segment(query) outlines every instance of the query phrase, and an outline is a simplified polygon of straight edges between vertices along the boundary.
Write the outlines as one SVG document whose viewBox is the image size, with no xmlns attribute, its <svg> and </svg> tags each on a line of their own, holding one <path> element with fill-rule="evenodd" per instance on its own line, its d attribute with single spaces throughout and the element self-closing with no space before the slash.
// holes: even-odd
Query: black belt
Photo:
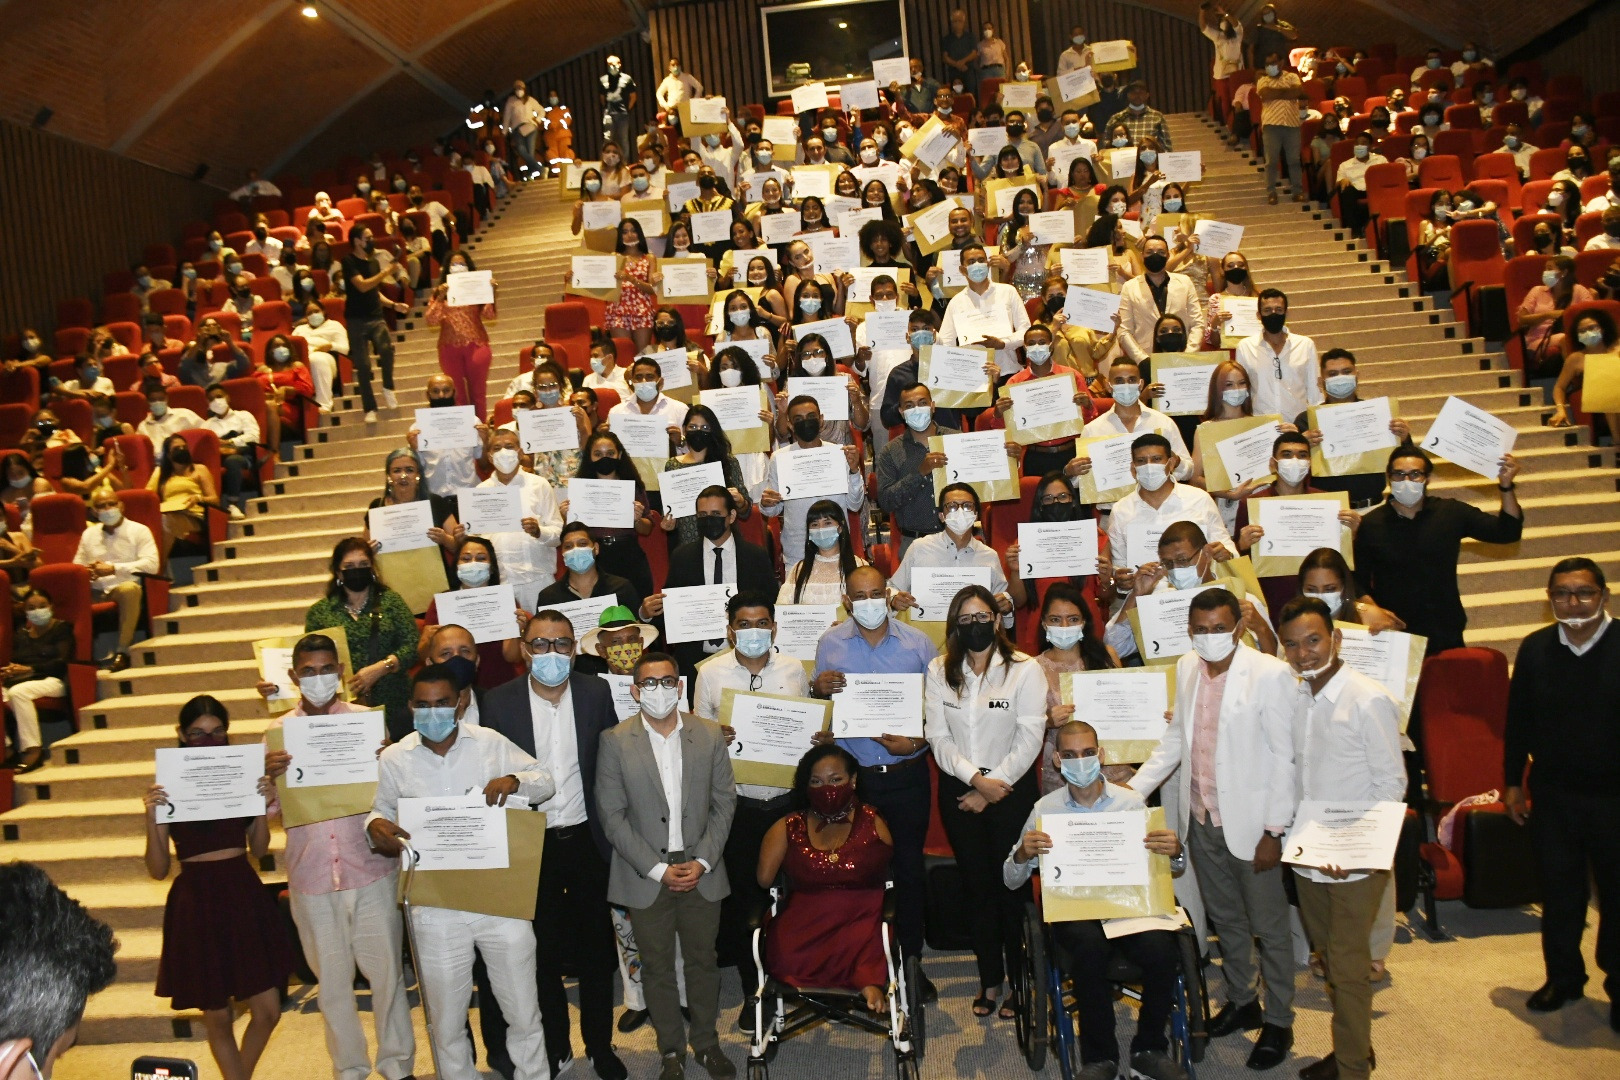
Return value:
<svg viewBox="0 0 1620 1080">
<path fill-rule="evenodd" d="M 589 822 L 585 822 L 573 825 L 550 828 L 546 830 L 548 836 L 555 840 L 565 840 L 589 830 Z"/>
<path fill-rule="evenodd" d="M 924 760 L 924 755 L 919 755 L 888 764 L 872 765 L 860 765 L 862 772 L 873 772 L 883 774 L 890 774 L 902 771 L 921 765 Z"/>
<path fill-rule="evenodd" d="M 904 537 L 912 539 L 919 539 L 926 536 L 934 535 L 942 530 L 937 529 L 927 532 L 920 532 L 899 527 L 900 534 Z"/>
</svg>

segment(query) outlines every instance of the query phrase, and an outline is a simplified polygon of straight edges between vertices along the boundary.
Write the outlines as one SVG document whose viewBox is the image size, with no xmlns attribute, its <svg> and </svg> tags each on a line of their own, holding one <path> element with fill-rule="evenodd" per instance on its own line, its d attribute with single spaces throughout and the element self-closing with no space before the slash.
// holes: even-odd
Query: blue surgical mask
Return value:
<svg viewBox="0 0 1620 1080">
<path fill-rule="evenodd" d="M 1222 399 L 1225 404 L 1231 407 L 1240 407 L 1249 399 L 1249 392 L 1248 388 L 1227 389 L 1222 392 Z"/>
<path fill-rule="evenodd" d="M 541 404 L 547 407 L 555 406 L 561 401 L 560 390 L 551 390 L 547 391 L 539 391 L 537 396 Z"/>
<path fill-rule="evenodd" d="M 880 597 L 854 600 L 851 606 L 851 615 L 861 627 L 870 630 L 875 630 L 887 620 L 889 608 L 887 600 Z"/>
<path fill-rule="evenodd" d="M 162 418 L 168 411 L 167 403 L 162 401 L 154 401 L 149 403 L 149 409 L 151 414 L 154 419 Z"/>
<path fill-rule="evenodd" d="M 964 273 L 968 280 L 974 283 L 981 283 L 987 280 L 990 272 L 990 268 L 987 262 L 977 262 L 963 266 Z"/>
<path fill-rule="evenodd" d="M 1060 759 L 1060 771 L 1065 781 L 1078 787 L 1086 787 L 1096 782 L 1101 775 L 1101 756 L 1092 755 L 1076 758 Z"/>
<path fill-rule="evenodd" d="M 1026 357 L 1031 364 L 1043 364 L 1051 357 L 1051 345 L 1041 344 L 1026 345 L 1025 351 Z"/>
<path fill-rule="evenodd" d="M 914 331 L 909 334 L 909 342 L 913 348 L 919 349 L 933 345 L 935 341 L 935 336 L 932 330 L 923 329 Z"/>
<path fill-rule="evenodd" d="M 1146 165 L 1151 165 L 1155 164 L 1157 157 L 1157 151 L 1149 149 L 1141 149 L 1138 155 L 1142 163 Z"/>
<path fill-rule="evenodd" d="M 808 531 L 809 539 L 820 550 L 829 550 L 837 547 L 839 538 L 839 529 L 835 526 L 820 526 L 812 528 Z"/>
<path fill-rule="evenodd" d="M 1346 398 L 1355 392 L 1357 385 L 1357 377 L 1353 374 L 1342 374 L 1324 378 L 1324 387 L 1328 396 L 1336 398 Z"/>
<path fill-rule="evenodd" d="M 1179 212 L 1183 206 L 1183 200 L 1178 198 L 1163 199 L 1163 209 L 1168 212 Z"/>
<path fill-rule="evenodd" d="M 658 396 L 659 390 L 656 382 L 648 381 L 635 383 L 634 388 L 635 397 L 642 402 L 651 402 Z"/>
<path fill-rule="evenodd" d="M 1167 567 L 1167 574 L 1173 588 L 1180 590 L 1190 589 L 1200 584 L 1202 576 L 1196 566 L 1190 567 Z"/>
<path fill-rule="evenodd" d="M 568 570 L 574 573 L 583 573 L 591 569 L 595 563 L 595 555 L 589 547 L 573 547 L 563 553 L 563 561 Z"/>
<path fill-rule="evenodd" d="M 438 743 L 447 739 L 457 726 L 456 711 L 453 706 L 413 707 L 413 726 L 425 741 Z"/>
<path fill-rule="evenodd" d="M 530 675 L 545 686 L 558 686 L 568 680 L 572 667 L 572 658 L 553 651 L 531 657 L 529 663 Z"/>
<path fill-rule="evenodd" d="M 474 588 L 486 586 L 491 575 L 491 564 L 487 562 L 470 561 L 456 564 L 457 579 L 465 586 Z"/>
<path fill-rule="evenodd" d="M 1084 627 L 1082 623 L 1069 626 L 1058 626 L 1050 625 L 1044 627 L 1045 632 L 1048 643 L 1055 648 L 1064 649 L 1072 647 L 1079 642 L 1084 635 Z"/>
<path fill-rule="evenodd" d="M 1129 407 L 1136 404 L 1139 399 L 1141 390 L 1140 384 L 1117 384 L 1112 387 L 1112 397 L 1117 404 Z"/>
<path fill-rule="evenodd" d="M 1063 130 L 1066 138 L 1073 139 L 1078 139 L 1080 131 L 1080 125 L 1076 123 L 1064 124 Z"/>
<path fill-rule="evenodd" d="M 763 656 L 769 651 L 772 645 L 772 631 L 767 628 L 747 628 L 735 631 L 736 651 L 745 657 L 753 659 Z"/>
<path fill-rule="evenodd" d="M 907 427 L 914 431 L 920 432 L 926 430 L 933 421 L 933 414 L 930 406 L 917 406 L 902 411 L 902 417 Z"/>
</svg>

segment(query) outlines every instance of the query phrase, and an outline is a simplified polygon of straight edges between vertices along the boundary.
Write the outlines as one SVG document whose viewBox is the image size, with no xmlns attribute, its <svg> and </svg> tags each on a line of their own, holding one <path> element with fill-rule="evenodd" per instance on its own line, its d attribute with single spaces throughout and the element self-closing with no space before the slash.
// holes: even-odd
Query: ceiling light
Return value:
<svg viewBox="0 0 1620 1080">
<path fill-rule="evenodd" d="M 841 21 L 837 23 L 837 29 L 843 30 L 848 28 L 847 22 Z"/>
<path fill-rule="evenodd" d="M 305 17 L 311 19 L 317 18 L 319 14 L 318 9 L 312 4 L 306 4 L 301 9 L 301 14 Z"/>
</svg>

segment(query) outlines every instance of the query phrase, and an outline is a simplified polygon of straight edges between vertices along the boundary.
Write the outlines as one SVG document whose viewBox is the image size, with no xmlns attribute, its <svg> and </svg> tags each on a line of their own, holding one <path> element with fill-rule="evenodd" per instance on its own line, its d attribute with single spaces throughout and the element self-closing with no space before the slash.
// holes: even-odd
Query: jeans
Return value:
<svg viewBox="0 0 1620 1080">
<path fill-rule="evenodd" d="M 347 326 L 350 345 L 350 359 L 360 391 L 363 411 L 372 413 L 377 407 L 371 381 L 372 377 L 370 354 L 375 350 L 381 371 L 383 387 L 393 390 L 394 346 L 388 326 L 383 317 L 379 315 L 372 317 L 350 317 Z"/>
<path fill-rule="evenodd" d="M 617 143 L 623 151 L 626 160 L 632 160 L 636 148 L 631 132 L 631 124 L 628 112 L 616 112 L 607 115 L 608 122 L 605 128 L 605 137 Z"/>
<path fill-rule="evenodd" d="M 527 133 L 509 132 L 509 139 L 515 155 L 527 168 L 531 174 L 543 174 L 541 167 L 535 156 L 535 147 L 538 128 Z"/>
<path fill-rule="evenodd" d="M 222 460 L 223 477 L 222 482 L 222 498 L 227 503 L 245 509 L 246 498 L 244 491 L 253 486 L 254 464 L 249 447 L 247 453 L 231 453 Z"/>
<path fill-rule="evenodd" d="M 1286 157 L 1290 185 L 1294 194 L 1304 194 L 1306 190 L 1300 158 L 1301 148 L 1301 128 L 1297 126 L 1264 125 L 1262 129 L 1263 149 L 1266 162 L 1266 176 L 1268 192 L 1275 194 L 1280 171 Z"/>
</svg>

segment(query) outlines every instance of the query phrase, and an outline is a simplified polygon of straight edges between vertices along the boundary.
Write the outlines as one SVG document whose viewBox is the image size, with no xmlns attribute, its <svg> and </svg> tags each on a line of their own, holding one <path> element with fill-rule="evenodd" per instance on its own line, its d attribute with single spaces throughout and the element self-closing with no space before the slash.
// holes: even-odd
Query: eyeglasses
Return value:
<svg viewBox="0 0 1620 1080">
<path fill-rule="evenodd" d="M 1426 479 L 1427 475 L 1425 471 L 1419 470 L 1398 471 L 1394 470 L 1389 472 L 1389 478 L 1393 481 L 1421 481 Z"/>
<path fill-rule="evenodd" d="M 1058 504 L 1071 504 L 1074 500 L 1068 493 L 1061 493 L 1059 494 L 1042 496 L 1039 501 L 1039 505 L 1046 506 Z"/>
<path fill-rule="evenodd" d="M 528 639 L 525 643 L 533 654 L 541 655 L 555 651 L 559 655 L 569 656 L 573 655 L 576 645 L 575 639 L 569 637 Z"/>
<path fill-rule="evenodd" d="M 1549 599 L 1555 604 L 1565 604 L 1574 601 L 1584 604 L 1592 602 L 1601 596 L 1601 590 L 1587 588 L 1571 590 L 1560 588 L 1548 590 Z"/>
<path fill-rule="evenodd" d="M 677 689 L 679 685 L 679 676 L 666 676 L 659 678 L 648 677 L 634 684 L 644 692 L 660 688 L 669 689 Z"/>
<path fill-rule="evenodd" d="M 960 626 L 965 626 L 975 624 L 988 624 L 992 622 L 995 617 L 991 612 L 981 612 L 969 614 L 959 615 L 956 622 Z"/>
</svg>

